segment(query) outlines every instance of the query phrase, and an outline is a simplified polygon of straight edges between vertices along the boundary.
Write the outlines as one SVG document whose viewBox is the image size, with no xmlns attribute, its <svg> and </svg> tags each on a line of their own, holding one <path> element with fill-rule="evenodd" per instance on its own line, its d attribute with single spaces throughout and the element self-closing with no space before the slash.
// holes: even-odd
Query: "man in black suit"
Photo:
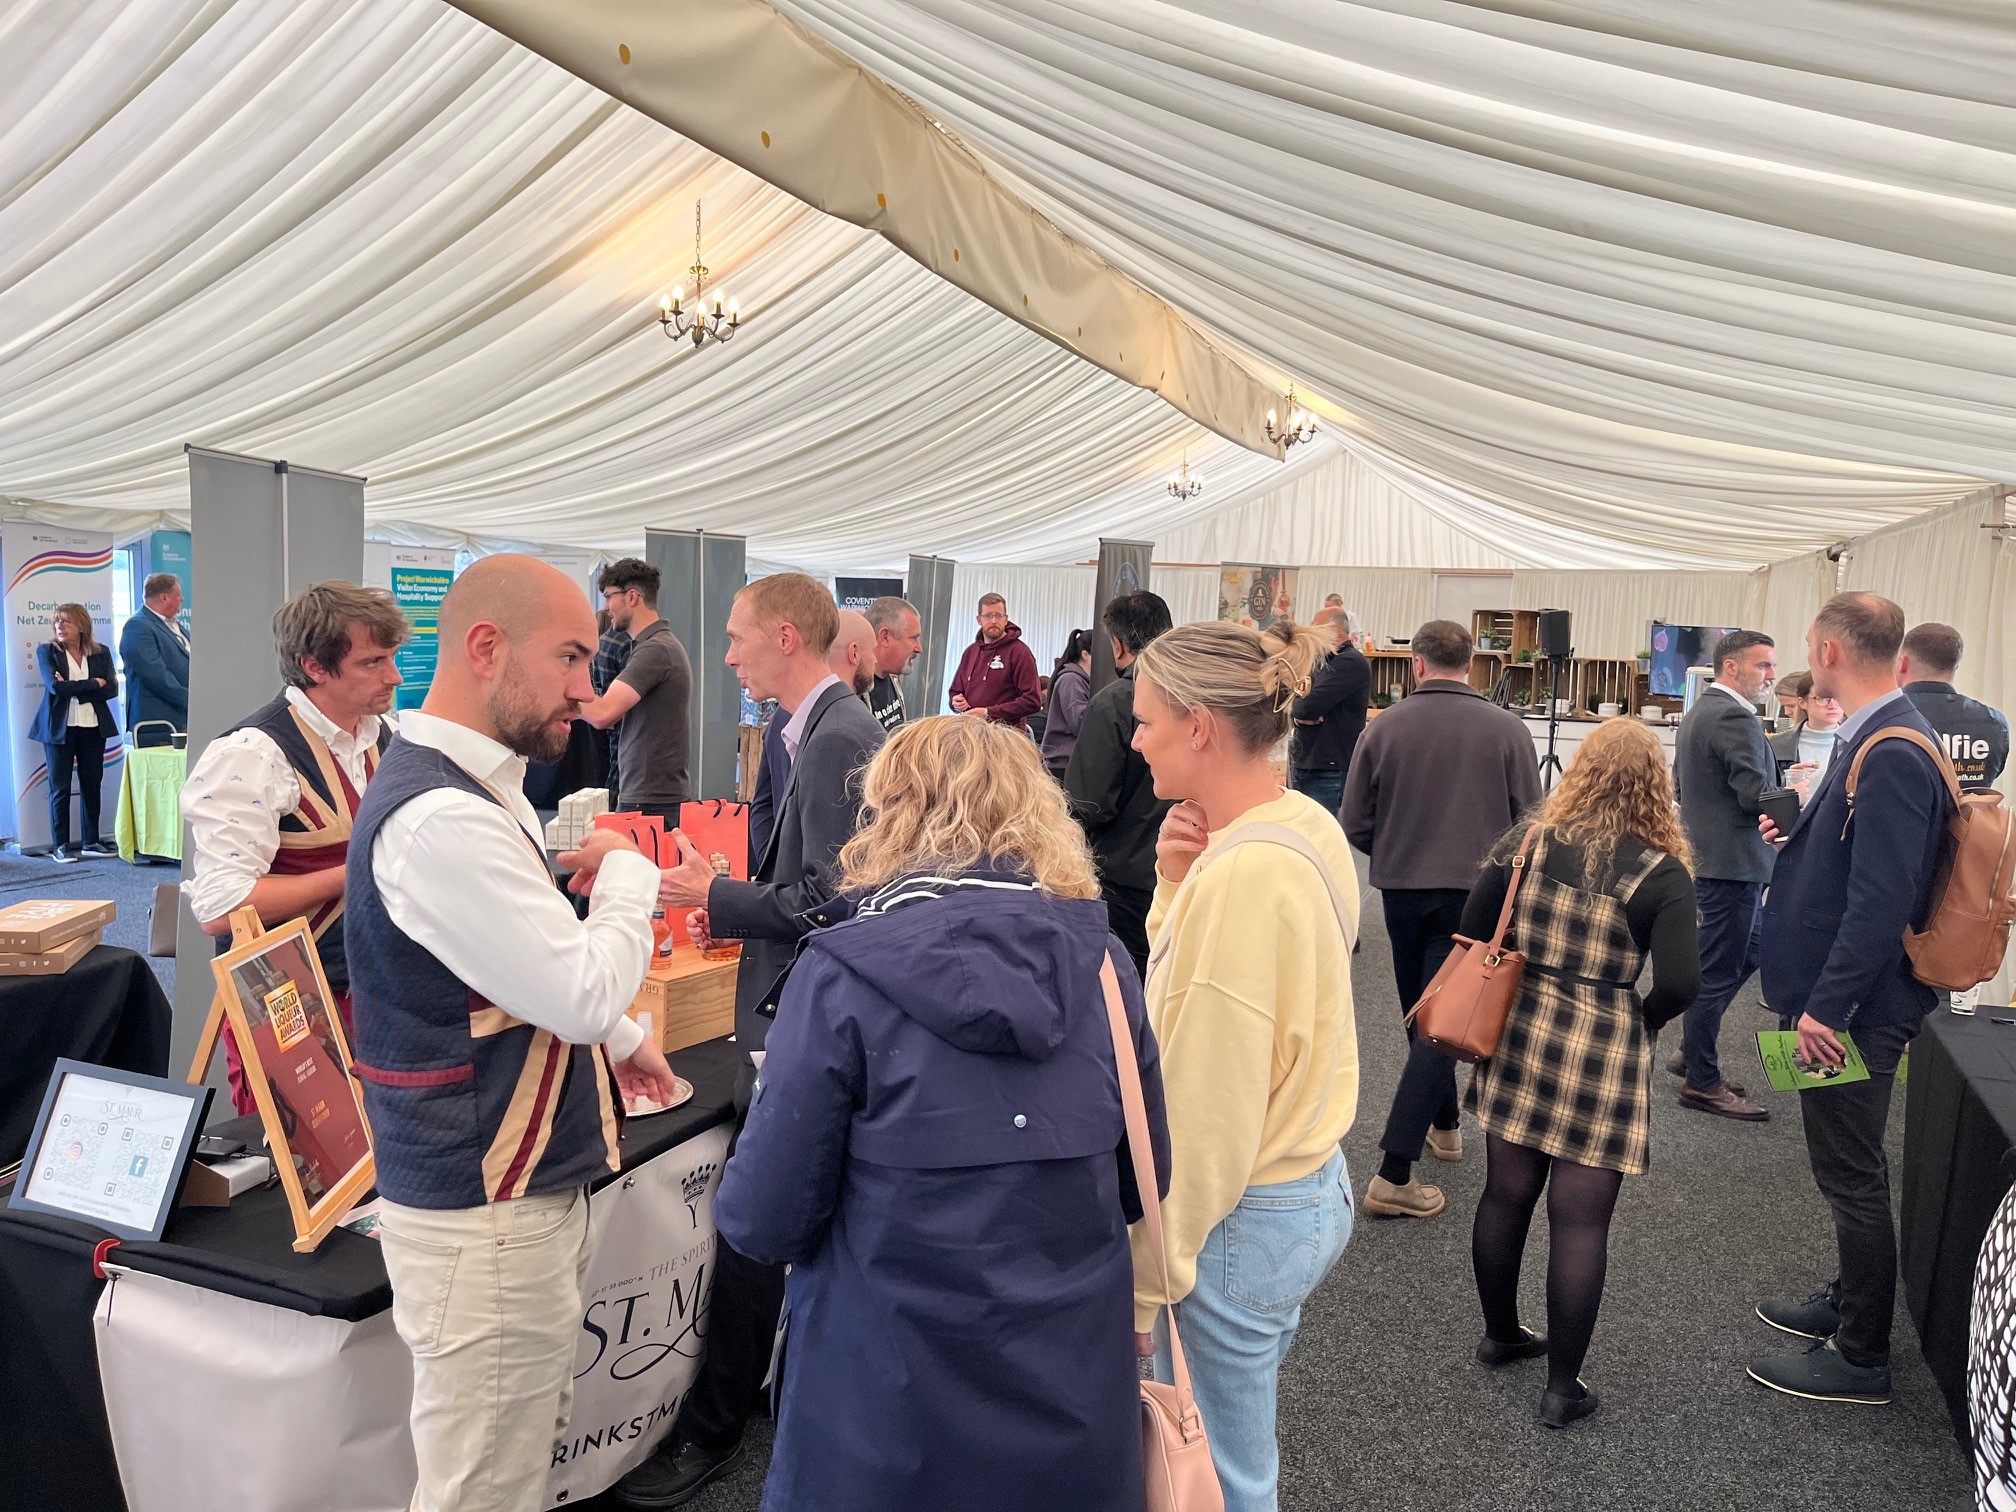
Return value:
<svg viewBox="0 0 2016 1512">
<path fill-rule="evenodd" d="M 886 735 L 866 703 L 827 669 L 826 658 L 838 628 L 838 607 L 825 587 L 803 574 L 779 574 L 750 584 L 736 598 L 727 623 L 729 649 L 725 659 L 753 698 L 779 701 L 773 724 L 785 767 L 765 842 L 748 882 L 716 876 L 705 857 L 679 834 L 680 864 L 663 872 L 660 895 L 666 906 L 689 908 L 688 930 L 703 949 L 717 939 L 742 941 L 735 1005 L 736 1041 L 748 1057 L 736 1091 L 737 1132 L 750 1104 L 761 1054 L 782 981 L 804 935 L 830 921 L 839 850 L 856 830 L 860 806 L 859 775 Z M 761 1400 L 784 1292 L 785 1268 L 760 1264 L 717 1240 L 707 1351 L 698 1378 L 663 1449 L 621 1481 L 613 1499 L 628 1512 L 653 1512 L 686 1504 L 706 1485 L 738 1468 L 744 1457 L 742 1433 Z"/>
<path fill-rule="evenodd" d="M 127 674 L 127 727 L 137 746 L 171 745 L 174 733 L 188 731 L 189 643 L 178 619 L 184 600 L 180 581 L 172 573 L 150 574 L 143 586 L 143 610 L 127 619 L 120 636 L 120 655 Z"/>
<path fill-rule="evenodd" d="M 1686 1075 L 1681 1104 L 1728 1118 L 1761 1123 L 1770 1114 L 1723 1078 L 1717 1053 L 1721 1023 L 1731 1000 L 1757 970 L 1762 893 L 1772 869 L 1772 853 L 1757 831 L 1762 794 L 1775 786 L 1775 761 L 1755 707 L 1777 677 L 1773 639 L 1757 631 L 1737 630 L 1721 637 L 1714 650 L 1715 681 L 1703 690 L 1681 724 L 1676 743 L 1675 774 L 1681 817 L 1692 850 L 1700 929 L 1701 991 L 1685 1014 L 1681 1056 L 1668 1068 Z"/>
<path fill-rule="evenodd" d="M 1896 1284 L 1896 1246 L 1883 1137 L 1901 1054 L 1936 1001 L 1934 990 L 1916 980 L 1902 942 L 1907 929 L 1924 929 L 1952 805 L 1946 772 L 1929 752 L 1908 739 L 1874 737 L 1893 728 L 1936 741 L 1934 730 L 1898 685 L 1897 661 L 1905 626 L 1901 607 L 1871 593 L 1846 593 L 1828 602 L 1807 634 L 1816 697 L 1837 699 L 1845 712 L 1836 756 L 1787 837 L 1763 821 L 1760 832 L 1779 848 L 1765 912 L 1763 983 L 1785 1029 L 1797 1028 L 1801 1058 L 1828 1067 L 1844 1063 L 1840 1034 L 1850 1029 L 1870 1079 L 1807 1090 L 1799 1098 L 1811 1167 L 1834 1218 L 1839 1268 L 1835 1282 L 1801 1302 L 1765 1302 L 1757 1314 L 1775 1328 L 1816 1341 L 1800 1355 L 1753 1357 L 1748 1373 L 1765 1386 L 1806 1399 L 1880 1404 L 1890 1400 L 1889 1344 Z"/>
</svg>

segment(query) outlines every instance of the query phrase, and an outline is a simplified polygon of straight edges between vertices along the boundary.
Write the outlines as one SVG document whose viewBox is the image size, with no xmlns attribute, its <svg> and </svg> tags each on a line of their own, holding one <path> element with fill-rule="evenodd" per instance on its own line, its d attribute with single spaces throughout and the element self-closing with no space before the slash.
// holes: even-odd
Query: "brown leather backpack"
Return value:
<svg viewBox="0 0 2016 1512">
<path fill-rule="evenodd" d="M 1846 777 L 1845 790 L 1852 817 L 1860 768 L 1872 747 L 1889 738 L 1907 741 L 1926 751 L 1937 763 L 1955 806 L 1940 853 L 1933 884 L 1933 903 L 1924 931 L 1904 930 L 1904 945 L 1917 980 L 1930 987 L 1961 992 L 1993 979 L 2005 958 L 2016 913 L 2016 817 L 2004 805 L 2001 793 L 1990 791 L 1961 792 L 1951 760 L 1938 745 L 1916 730 L 1887 726 L 1874 732 L 1858 749 Z"/>
</svg>

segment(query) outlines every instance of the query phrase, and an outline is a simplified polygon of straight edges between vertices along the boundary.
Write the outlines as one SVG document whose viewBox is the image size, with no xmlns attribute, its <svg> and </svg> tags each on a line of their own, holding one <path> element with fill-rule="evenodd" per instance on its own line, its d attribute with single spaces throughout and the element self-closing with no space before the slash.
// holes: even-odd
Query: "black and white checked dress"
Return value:
<svg viewBox="0 0 2016 1512">
<path fill-rule="evenodd" d="M 1993 1219 L 1978 1259 L 1971 1316 L 1968 1392 L 1973 1438 L 1978 1507 L 1983 1512 L 2016 1512 L 2016 1189 L 2011 1190 Z"/>
<path fill-rule="evenodd" d="M 1646 955 L 1634 942 L 1625 912 L 1629 899 L 1666 854 L 1649 848 L 1601 893 L 1571 886 L 1546 875 L 1542 865 L 1547 847 L 1545 836 L 1536 840 L 1518 892 L 1507 942 L 1528 957 L 1522 984 L 1493 1058 L 1475 1067 L 1465 1102 L 1486 1131 L 1505 1140 L 1580 1164 L 1637 1174 L 1647 1170 L 1653 1052 L 1636 986 Z"/>
</svg>

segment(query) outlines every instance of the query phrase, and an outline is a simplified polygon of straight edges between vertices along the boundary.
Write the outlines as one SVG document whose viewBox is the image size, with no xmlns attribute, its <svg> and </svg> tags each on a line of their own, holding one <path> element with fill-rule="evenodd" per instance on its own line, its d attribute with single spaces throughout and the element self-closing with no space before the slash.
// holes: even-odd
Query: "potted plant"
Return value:
<svg viewBox="0 0 2016 1512">
<path fill-rule="evenodd" d="M 1535 657 L 1534 650 L 1526 649 L 1518 652 L 1514 657 L 1514 664 L 1529 666 L 1533 664 Z"/>
<path fill-rule="evenodd" d="M 1526 709 L 1532 706 L 1532 693 L 1523 691 L 1515 694 L 1512 699 L 1512 707 L 1519 709 Z"/>
<path fill-rule="evenodd" d="M 1389 708 L 1396 704 L 1400 695 L 1397 689 L 1389 688 L 1380 694 L 1378 698 L 1379 708 Z"/>
<path fill-rule="evenodd" d="M 1640 673 L 1650 673 L 1652 652 L 1648 649 L 1639 652 L 1636 659 L 1637 669 Z"/>
</svg>

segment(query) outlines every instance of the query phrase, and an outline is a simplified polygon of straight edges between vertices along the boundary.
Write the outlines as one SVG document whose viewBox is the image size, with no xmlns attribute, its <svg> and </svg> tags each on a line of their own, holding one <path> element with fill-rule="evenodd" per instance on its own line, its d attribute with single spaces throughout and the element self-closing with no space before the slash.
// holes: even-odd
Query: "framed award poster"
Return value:
<svg viewBox="0 0 2016 1512">
<path fill-rule="evenodd" d="M 294 1218 L 297 1250 L 311 1251 L 376 1182 L 373 1149 L 360 1089 L 350 1070 L 350 1051 L 307 921 L 298 919 L 246 940 L 212 962 L 221 1004 L 231 1027 Z"/>
</svg>

